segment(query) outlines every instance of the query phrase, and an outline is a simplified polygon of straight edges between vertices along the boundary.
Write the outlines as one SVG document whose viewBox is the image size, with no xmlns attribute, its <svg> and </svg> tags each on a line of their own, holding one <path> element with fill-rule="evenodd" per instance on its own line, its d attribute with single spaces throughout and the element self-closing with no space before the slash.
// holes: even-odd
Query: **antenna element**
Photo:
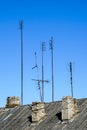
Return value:
<svg viewBox="0 0 87 130">
<path fill-rule="evenodd" d="M 73 90 L 72 77 L 72 62 L 70 62 L 70 78 L 71 90 L 71 94 L 73 98 Z"/>
<path fill-rule="evenodd" d="M 21 34 L 21 105 L 23 105 L 23 22 L 22 20 L 19 22 Z"/>
<path fill-rule="evenodd" d="M 43 58 L 44 50 L 45 46 L 43 41 L 42 43 L 42 102 L 44 102 L 44 64 L 43 66 L 44 60 L 43 62 L 44 59 Z"/>
<path fill-rule="evenodd" d="M 51 56 L 51 61 L 52 73 L 52 102 L 54 102 L 54 74 L 53 65 L 54 67 L 53 60 L 53 38 L 52 36 L 50 41 L 49 45 L 50 43 Z"/>
</svg>

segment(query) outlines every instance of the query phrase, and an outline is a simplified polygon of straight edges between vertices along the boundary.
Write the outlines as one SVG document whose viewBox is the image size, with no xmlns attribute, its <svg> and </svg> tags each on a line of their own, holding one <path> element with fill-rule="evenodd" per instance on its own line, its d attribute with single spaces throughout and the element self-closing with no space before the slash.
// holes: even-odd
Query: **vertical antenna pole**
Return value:
<svg viewBox="0 0 87 130">
<path fill-rule="evenodd" d="M 50 43 L 51 55 L 52 58 L 51 59 L 52 71 L 52 102 L 54 102 L 54 77 L 53 64 L 53 37 L 51 37 Z"/>
<path fill-rule="evenodd" d="M 42 102 L 44 102 L 44 67 L 43 62 L 43 58 L 44 46 L 44 42 L 42 42 Z"/>
<path fill-rule="evenodd" d="M 19 24 L 20 24 L 21 37 L 21 105 L 23 105 L 23 21 L 21 20 Z"/>
<path fill-rule="evenodd" d="M 40 80 L 38 80 L 38 85 L 40 92 L 40 100 L 42 103 L 42 96 L 40 84 Z"/>
<path fill-rule="evenodd" d="M 39 77 L 39 68 L 37 62 L 37 53 L 35 51 L 35 66 L 31 69 L 35 69 L 36 67 L 37 71 L 37 80 L 33 79 L 36 81 L 38 81 L 38 88 L 40 92 L 40 100 L 42 103 L 42 93 L 40 85 L 41 80 L 40 82 Z"/>
<path fill-rule="evenodd" d="M 72 62 L 70 62 L 70 76 L 71 88 L 71 94 L 73 98 L 73 90 L 72 77 Z"/>
</svg>

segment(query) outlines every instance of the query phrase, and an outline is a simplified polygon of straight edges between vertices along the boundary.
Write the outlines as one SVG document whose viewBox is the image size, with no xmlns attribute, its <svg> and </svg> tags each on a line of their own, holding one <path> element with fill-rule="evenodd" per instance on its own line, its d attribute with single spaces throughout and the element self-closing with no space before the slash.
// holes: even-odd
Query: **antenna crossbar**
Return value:
<svg viewBox="0 0 87 130">
<path fill-rule="evenodd" d="M 48 80 L 44 80 L 36 79 L 32 79 L 32 80 L 41 82 L 45 82 L 49 83 L 49 81 Z"/>
<path fill-rule="evenodd" d="M 43 102 L 43 98 L 42 95 L 43 97 L 40 85 L 40 82 L 43 82 L 48 83 L 50 81 L 46 80 L 43 80 L 43 81 L 39 79 L 32 79 L 33 81 L 37 81 L 38 83 L 38 87 L 40 91 L 40 98 L 41 102 Z"/>
</svg>

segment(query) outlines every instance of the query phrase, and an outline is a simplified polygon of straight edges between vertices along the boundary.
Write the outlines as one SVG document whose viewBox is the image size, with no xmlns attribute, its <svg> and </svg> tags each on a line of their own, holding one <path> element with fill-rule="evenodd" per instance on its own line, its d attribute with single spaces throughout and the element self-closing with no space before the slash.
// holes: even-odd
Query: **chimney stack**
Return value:
<svg viewBox="0 0 87 130">
<path fill-rule="evenodd" d="M 73 98 L 70 96 L 65 96 L 64 98 L 63 96 L 62 103 L 62 119 L 63 121 L 68 120 L 69 120 L 74 117 L 74 116 L 78 111 L 77 103 L 75 98 Z"/>
<path fill-rule="evenodd" d="M 7 102 L 6 107 L 8 108 L 12 108 L 16 106 L 20 106 L 20 98 L 18 97 L 12 96 L 14 97 L 9 97 L 7 98 Z"/>
<path fill-rule="evenodd" d="M 41 121 L 41 119 L 42 121 L 45 116 L 46 115 L 45 110 L 45 103 L 43 102 L 33 102 L 32 105 L 32 121 L 33 123 L 37 123 Z"/>
</svg>

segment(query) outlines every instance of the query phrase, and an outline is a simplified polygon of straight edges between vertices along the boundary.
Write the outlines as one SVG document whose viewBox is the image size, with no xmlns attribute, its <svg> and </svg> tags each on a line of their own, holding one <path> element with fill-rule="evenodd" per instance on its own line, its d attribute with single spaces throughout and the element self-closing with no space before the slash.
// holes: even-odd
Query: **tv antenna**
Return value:
<svg viewBox="0 0 87 130">
<path fill-rule="evenodd" d="M 37 79 L 32 79 L 33 80 L 38 82 L 38 88 L 40 92 L 40 100 L 42 101 L 41 91 L 40 82 L 39 80 L 36 80 L 39 79 L 38 68 L 39 70 L 39 68 L 37 64 L 37 53 L 35 51 L 35 66 L 31 68 L 33 69 L 37 69 L 37 75 Z"/>
<path fill-rule="evenodd" d="M 35 51 L 35 66 L 31 69 L 33 69 L 37 68 L 38 70 L 37 59 L 37 53 Z"/>
<path fill-rule="evenodd" d="M 44 81 L 45 83 L 44 78 L 44 54 L 45 46 L 45 42 L 42 42 L 42 102 L 44 102 Z"/>
<path fill-rule="evenodd" d="M 40 91 L 40 98 L 41 102 L 44 102 L 44 85 L 45 81 L 47 84 L 49 81 L 48 80 L 44 80 L 44 67 L 43 62 L 44 64 L 44 57 L 43 59 L 44 54 L 43 56 L 45 48 L 44 42 L 42 42 L 42 80 L 38 78 L 36 79 L 31 79 L 38 82 L 38 87 Z M 32 69 L 38 68 L 37 61 L 37 57 L 35 52 L 35 65 Z M 40 87 L 40 83 L 42 83 L 42 88 Z"/>
<path fill-rule="evenodd" d="M 73 89 L 72 76 L 72 62 L 70 62 L 70 78 L 71 90 L 71 94 L 73 98 Z"/>
<path fill-rule="evenodd" d="M 23 105 L 23 22 L 22 20 L 19 22 L 21 34 L 21 105 Z"/>
<path fill-rule="evenodd" d="M 49 45 L 50 43 L 51 56 L 51 62 L 52 74 L 52 102 L 54 102 L 54 73 L 53 66 L 54 68 L 53 59 L 53 38 L 52 36 L 50 41 Z"/>
<path fill-rule="evenodd" d="M 42 83 L 42 80 L 38 79 L 32 79 L 33 81 L 37 81 L 38 83 L 38 88 L 40 91 L 40 98 L 41 102 L 43 102 L 42 93 L 40 85 L 40 83 Z M 48 82 L 50 81 L 46 80 L 43 80 L 43 82 L 49 83 Z"/>
</svg>

